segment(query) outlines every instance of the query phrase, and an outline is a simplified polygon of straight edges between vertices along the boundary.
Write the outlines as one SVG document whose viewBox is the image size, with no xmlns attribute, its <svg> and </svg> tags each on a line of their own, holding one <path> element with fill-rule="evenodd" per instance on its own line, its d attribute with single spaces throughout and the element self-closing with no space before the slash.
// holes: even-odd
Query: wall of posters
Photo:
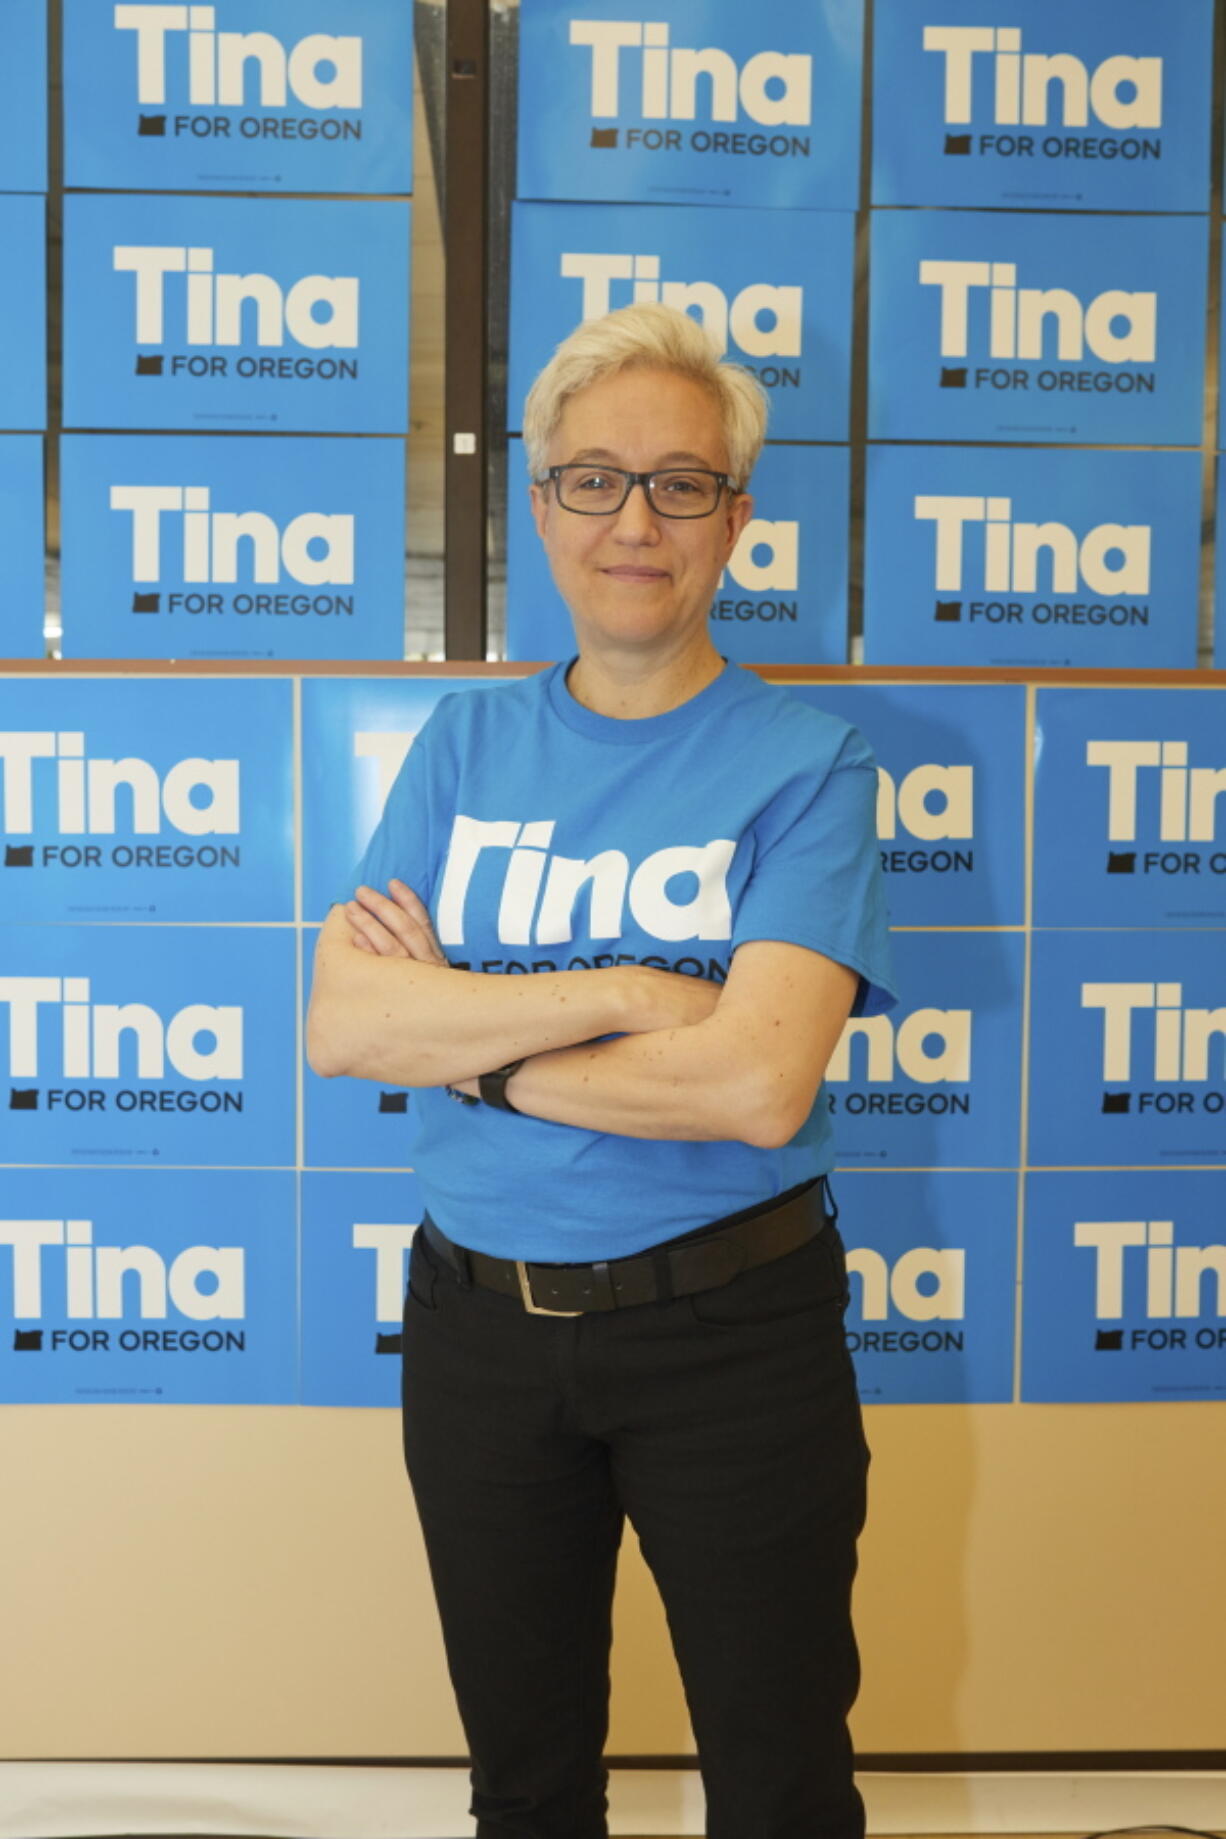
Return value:
<svg viewBox="0 0 1226 1839">
<path fill-rule="evenodd" d="M 0 1397 L 27 1402 L 117 1398 L 393 1407 L 405 1262 L 421 1204 L 411 1157 L 413 1090 L 299 1069 L 317 929 L 332 903 L 345 898 L 390 786 L 442 695 L 500 692 L 514 668 L 488 676 L 354 674 L 289 681 L 88 677 L 0 681 L 0 774 L 5 922 L 0 928 L 0 1314 Z M 865 1401 L 931 1402 L 1217 1397 L 1225 1383 L 1226 1261 L 1210 1201 L 1226 1165 L 1226 913 L 1213 907 L 1226 774 L 1218 755 L 1221 689 L 876 683 L 788 684 L 787 689 L 861 728 L 878 753 L 878 826 L 901 996 L 891 1015 L 848 1022 L 826 1074 L 837 1147 L 834 1189 L 849 1253 L 848 1341 Z M 213 1209 L 211 1237 L 175 1185 L 188 1176 Z M 1019 1268 L 1024 1320 L 1015 1335 Z"/>
</svg>

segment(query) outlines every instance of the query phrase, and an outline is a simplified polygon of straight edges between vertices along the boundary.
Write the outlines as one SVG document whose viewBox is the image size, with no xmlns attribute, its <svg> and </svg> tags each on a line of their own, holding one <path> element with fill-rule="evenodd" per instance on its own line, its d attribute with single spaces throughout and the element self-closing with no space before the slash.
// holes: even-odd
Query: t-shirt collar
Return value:
<svg viewBox="0 0 1226 1839">
<path fill-rule="evenodd" d="M 548 675 L 547 692 L 553 712 L 572 730 L 591 739 L 622 745 L 640 745 L 668 738 L 722 707 L 736 694 L 742 673 L 724 658 L 722 671 L 700 691 L 676 707 L 658 715 L 641 718 L 620 718 L 597 713 L 582 705 L 573 695 L 567 685 L 567 674 L 577 659 L 577 655 L 554 665 Z"/>
</svg>

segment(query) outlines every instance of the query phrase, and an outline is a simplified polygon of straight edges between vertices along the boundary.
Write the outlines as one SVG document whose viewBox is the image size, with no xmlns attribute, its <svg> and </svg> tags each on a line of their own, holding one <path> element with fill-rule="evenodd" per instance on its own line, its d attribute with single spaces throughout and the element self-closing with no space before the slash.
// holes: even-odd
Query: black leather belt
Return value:
<svg viewBox="0 0 1226 1839">
<path fill-rule="evenodd" d="M 426 1214 L 420 1227 L 429 1245 L 463 1285 L 475 1284 L 519 1299 L 529 1314 L 575 1315 L 590 1311 L 607 1311 L 721 1287 L 743 1272 L 783 1257 L 817 1235 L 838 1211 L 826 1205 L 824 1177 L 758 1208 L 746 1210 L 630 1257 L 584 1264 L 528 1263 L 497 1258 L 454 1244 Z"/>
</svg>

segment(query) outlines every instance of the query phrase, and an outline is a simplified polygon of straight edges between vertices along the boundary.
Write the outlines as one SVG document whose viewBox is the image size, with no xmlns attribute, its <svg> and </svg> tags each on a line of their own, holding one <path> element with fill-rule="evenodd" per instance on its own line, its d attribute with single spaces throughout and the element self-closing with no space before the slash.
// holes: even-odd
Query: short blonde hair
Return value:
<svg viewBox="0 0 1226 1839">
<path fill-rule="evenodd" d="M 737 489 L 745 489 L 765 439 L 768 399 L 757 379 L 743 366 L 722 361 L 710 336 L 691 316 L 663 304 L 643 303 L 621 308 L 582 324 L 560 344 L 533 384 L 525 402 L 522 431 L 530 477 L 539 482 L 547 471 L 547 450 L 568 400 L 581 389 L 630 368 L 667 370 L 693 379 L 708 389 L 716 401 L 722 422 L 731 479 Z"/>
</svg>

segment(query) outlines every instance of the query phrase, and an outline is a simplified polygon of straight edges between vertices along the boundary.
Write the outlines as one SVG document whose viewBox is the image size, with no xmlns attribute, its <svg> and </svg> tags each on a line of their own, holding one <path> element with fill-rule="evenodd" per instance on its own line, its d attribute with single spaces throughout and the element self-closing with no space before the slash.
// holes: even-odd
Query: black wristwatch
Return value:
<svg viewBox="0 0 1226 1839">
<path fill-rule="evenodd" d="M 486 1104 L 517 1115 L 521 1115 L 507 1097 L 506 1086 L 510 1078 L 523 1064 L 522 1058 L 479 1076 L 478 1084 L 481 1100 Z"/>
</svg>

